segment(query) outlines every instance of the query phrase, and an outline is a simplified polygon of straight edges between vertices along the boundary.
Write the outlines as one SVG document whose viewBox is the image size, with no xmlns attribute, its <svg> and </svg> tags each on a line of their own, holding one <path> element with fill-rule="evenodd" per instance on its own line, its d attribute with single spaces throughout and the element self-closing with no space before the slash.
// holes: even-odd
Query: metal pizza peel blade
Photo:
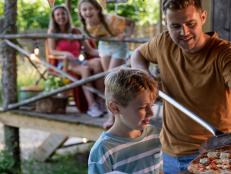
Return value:
<svg viewBox="0 0 231 174">
<path fill-rule="evenodd" d="M 231 133 L 225 133 L 221 131 L 214 127 L 210 124 L 194 113 L 189 110 L 172 98 L 160 90 L 159 91 L 159 96 L 166 101 L 171 104 L 175 107 L 181 111 L 193 120 L 195 121 L 212 133 L 213 137 L 212 135 L 206 142 L 202 144 L 199 150 L 202 153 L 207 151 L 225 147 L 231 145 Z"/>
</svg>

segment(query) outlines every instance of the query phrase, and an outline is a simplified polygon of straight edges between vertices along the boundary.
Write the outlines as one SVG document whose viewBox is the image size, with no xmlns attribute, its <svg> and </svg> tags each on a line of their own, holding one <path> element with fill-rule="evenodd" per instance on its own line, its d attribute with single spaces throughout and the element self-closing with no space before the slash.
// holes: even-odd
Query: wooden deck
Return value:
<svg viewBox="0 0 231 174">
<path fill-rule="evenodd" d="M 104 129 L 103 128 L 103 124 L 107 119 L 108 115 L 98 118 L 93 118 L 85 114 L 70 112 L 65 113 L 67 114 L 54 114 L 40 113 L 32 111 L 22 110 L 13 110 L 8 112 L 0 112 L 0 122 L 6 125 L 22 128 L 28 128 L 41 130 L 46 131 L 52 133 L 58 134 L 75 137 L 84 137 L 90 140 L 96 140 Z"/>
<path fill-rule="evenodd" d="M 78 137 L 87 138 L 87 140 L 96 141 L 100 135 L 104 131 L 103 124 L 108 120 L 108 115 L 104 115 L 103 117 L 97 118 L 93 118 L 85 114 L 79 113 L 75 111 L 70 111 L 70 108 L 68 108 L 65 114 L 52 114 L 36 112 L 30 109 L 28 110 L 13 110 L 6 112 L 0 112 L 0 122 L 6 125 L 21 128 L 27 128 L 40 130 L 49 132 L 50 134 L 39 147 L 34 150 L 33 155 L 33 159 L 40 161 L 46 161 L 55 151 L 58 148 L 70 137 Z M 160 110 L 162 109 L 160 104 L 154 108 L 154 114 L 156 117 L 151 118 L 151 124 L 158 128 L 158 134 L 160 130 L 162 123 L 161 114 Z"/>
</svg>

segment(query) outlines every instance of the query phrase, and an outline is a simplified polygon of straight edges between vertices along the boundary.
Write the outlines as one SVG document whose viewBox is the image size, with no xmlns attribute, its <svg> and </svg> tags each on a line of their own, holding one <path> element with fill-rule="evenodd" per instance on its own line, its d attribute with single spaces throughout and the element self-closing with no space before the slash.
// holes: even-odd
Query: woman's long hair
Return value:
<svg viewBox="0 0 231 174">
<path fill-rule="evenodd" d="M 105 18 L 103 14 L 103 10 L 100 4 L 95 0 L 80 0 L 78 6 L 78 14 L 83 25 L 83 28 L 86 33 L 90 36 L 91 36 L 91 35 L 87 29 L 85 20 L 82 16 L 81 13 L 81 4 L 87 2 L 93 5 L 98 11 L 99 18 L 101 22 L 107 31 L 112 37 L 113 35 L 113 34 L 110 30 L 106 22 Z"/>
<path fill-rule="evenodd" d="M 57 5 L 59 6 L 55 6 L 52 10 L 49 24 L 49 28 L 52 32 L 56 33 L 60 33 L 61 31 L 59 26 L 56 22 L 55 19 L 54 14 L 57 9 L 62 9 L 67 13 L 68 21 L 65 27 L 65 29 L 67 33 L 71 33 L 72 31 L 72 22 L 69 10 L 67 8 L 65 5 Z"/>
</svg>

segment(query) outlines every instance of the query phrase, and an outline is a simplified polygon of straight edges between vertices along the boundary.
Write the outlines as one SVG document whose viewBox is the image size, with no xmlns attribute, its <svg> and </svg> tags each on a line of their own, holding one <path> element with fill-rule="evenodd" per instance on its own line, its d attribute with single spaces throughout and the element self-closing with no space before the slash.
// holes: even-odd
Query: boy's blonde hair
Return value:
<svg viewBox="0 0 231 174">
<path fill-rule="evenodd" d="M 154 101 L 156 99 L 158 90 L 157 83 L 153 78 L 143 71 L 142 70 L 127 68 L 121 68 L 111 72 L 106 76 L 105 81 L 105 92 L 106 102 L 107 106 L 108 104 L 111 99 L 115 100 L 118 104 L 124 107 L 126 107 L 130 101 L 132 101 L 140 92 L 144 90 L 148 90 L 150 91 L 150 95 L 152 95 Z"/>
</svg>

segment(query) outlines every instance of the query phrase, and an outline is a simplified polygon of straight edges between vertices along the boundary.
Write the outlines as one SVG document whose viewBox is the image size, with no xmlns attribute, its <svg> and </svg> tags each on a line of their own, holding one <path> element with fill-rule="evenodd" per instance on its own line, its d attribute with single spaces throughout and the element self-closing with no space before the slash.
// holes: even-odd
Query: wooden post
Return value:
<svg viewBox="0 0 231 174">
<path fill-rule="evenodd" d="M 17 77 L 16 64 L 16 51 L 8 46 L 4 43 L 3 42 L 1 51 L 2 53 L 2 76 L 3 96 L 4 100 L 3 101 L 3 108 L 7 108 L 8 104 L 17 102 L 17 88 L 16 81 Z M 16 174 L 17 174 L 21 173 L 20 152 L 19 132 L 19 128 L 4 125 L 4 135 L 5 147 L 7 151 L 11 154 L 14 160 L 14 164 L 13 164 L 11 173 Z M 16 23 L 17 13 L 17 0 L 5 0 L 4 9 L 4 17 L 3 34 L 7 34 L 16 33 L 17 31 Z"/>
<path fill-rule="evenodd" d="M 70 13 L 71 13 L 71 6 L 72 8 L 71 0 L 65 0 L 65 2 L 66 6 Z M 77 6 L 77 4 L 73 4 L 76 6 Z"/>
</svg>

